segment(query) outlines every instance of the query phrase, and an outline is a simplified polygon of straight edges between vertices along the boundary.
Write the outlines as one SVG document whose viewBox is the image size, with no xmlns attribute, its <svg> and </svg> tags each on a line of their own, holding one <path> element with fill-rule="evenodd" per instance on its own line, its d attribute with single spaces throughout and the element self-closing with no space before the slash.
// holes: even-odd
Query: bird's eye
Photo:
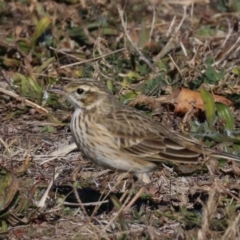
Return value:
<svg viewBox="0 0 240 240">
<path fill-rule="evenodd" d="M 84 89 L 80 88 L 79 88 L 76 90 L 77 94 L 81 95 L 84 91 Z"/>
</svg>

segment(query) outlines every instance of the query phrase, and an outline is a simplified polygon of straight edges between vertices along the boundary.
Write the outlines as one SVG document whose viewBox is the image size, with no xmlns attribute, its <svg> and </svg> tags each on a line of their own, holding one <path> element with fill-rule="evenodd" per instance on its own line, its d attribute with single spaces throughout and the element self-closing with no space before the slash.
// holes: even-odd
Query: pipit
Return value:
<svg viewBox="0 0 240 240">
<path fill-rule="evenodd" d="M 212 157 L 240 161 L 240 157 L 230 154 L 213 150 L 204 146 L 198 141 L 189 137 L 180 134 L 156 122 L 141 112 L 133 108 L 120 103 L 105 87 L 101 82 L 86 78 L 73 81 L 63 88 L 53 89 L 51 91 L 65 96 L 75 109 L 70 126 L 73 137 L 77 146 L 87 158 L 100 165 L 106 168 L 133 173 L 139 179 L 147 184 L 150 180 L 147 173 L 159 167 L 161 163 L 170 161 L 176 163 L 203 163 L 207 158 Z"/>
</svg>

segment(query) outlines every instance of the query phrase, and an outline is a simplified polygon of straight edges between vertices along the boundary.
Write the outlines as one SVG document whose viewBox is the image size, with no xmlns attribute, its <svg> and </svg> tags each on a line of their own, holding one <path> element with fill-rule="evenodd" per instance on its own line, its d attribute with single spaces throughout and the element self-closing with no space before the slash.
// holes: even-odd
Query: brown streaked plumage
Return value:
<svg viewBox="0 0 240 240">
<path fill-rule="evenodd" d="M 144 182 L 150 182 L 146 173 L 156 169 L 160 163 L 168 161 L 187 163 L 201 163 L 207 157 L 214 157 L 240 161 L 239 157 L 234 155 L 222 152 L 218 152 L 201 145 L 198 141 L 179 134 L 154 121 L 142 113 L 117 101 L 113 95 L 99 82 L 89 79 L 79 79 L 68 84 L 64 88 L 51 91 L 53 92 L 65 95 L 75 109 L 70 125 L 72 134 L 78 147 L 87 158 L 104 167 L 133 173 Z"/>
</svg>

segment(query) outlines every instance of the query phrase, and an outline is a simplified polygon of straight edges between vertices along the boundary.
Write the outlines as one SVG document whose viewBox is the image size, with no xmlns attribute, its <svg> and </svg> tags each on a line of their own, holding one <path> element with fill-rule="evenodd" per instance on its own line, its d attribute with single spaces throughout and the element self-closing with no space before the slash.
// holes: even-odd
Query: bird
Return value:
<svg viewBox="0 0 240 240">
<path fill-rule="evenodd" d="M 148 173 L 157 169 L 163 162 L 200 164 L 211 158 L 220 158 L 228 160 L 240 161 L 240 157 L 232 154 L 211 149 L 205 146 L 198 140 L 170 129 L 146 115 L 143 112 L 122 103 L 107 89 L 104 83 L 90 78 L 81 78 L 72 81 L 63 87 L 53 88 L 49 92 L 62 95 L 68 100 L 75 109 L 71 119 L 70 127 L 72 135 L 77 146 L 84 156 L 95 163 L 105 168 L 131 173 L 144 183 L 149 183 L 150 179 Z"/>
</svg>

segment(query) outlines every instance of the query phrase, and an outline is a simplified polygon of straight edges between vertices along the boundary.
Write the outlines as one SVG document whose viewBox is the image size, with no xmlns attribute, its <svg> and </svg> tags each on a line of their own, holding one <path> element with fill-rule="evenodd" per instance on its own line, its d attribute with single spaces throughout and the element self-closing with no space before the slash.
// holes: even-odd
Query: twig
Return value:
<svg viewBox="0 0 240 240">
<path fill-rule="evenodd" d="M 51 153 L 50 155 L 52 156 L 56 156 L 56 157 L 60 156 L 65 155 L 77 148 L 76 144 L 74 143 L 71 144 L 66 146 L 65 146 L 62 148 Z"/>
<path fill-rule="evenodd" d="M 78 147 L 75 145 L 77 144 L 73 143 L 72 144 L 65 146 L 62 148 L 51 153 L 51 154 L 49 155 L 53 157 L 41 162 L 40 165 L 42 165 L 49 162 L 54 160 L 60 156 L 64 156 Z"/>
<path fill-rule="evenodd" d="M 59 49 L 52 47 L 50 47 L 48 48 L 54 51 L 62 54 L 72 58 L 78 61 L 86 61 L 82 59 L 78 57 L 77 57 L 74 55 L 67 52 L 67 50 Z"/>
<path fill-rule="evenodd" d="M 183 76 L 183 75 L 180 69 L 177 65 L 176 63 L 170 54 L 168 54 L 168 56 L 172 62 L 173 64 L 176 68 L 181 76 L 182 78 Z"/>
<path fill-rule="evenodd" d="M 225 233 L 222 237 L 221 239 L 223 240 L 228 239 L 235 239 L 236 236 L 237 238 L 237 232 L 239 235 L 239 230 L 240 217 L 240 213 L 238 213 L 237 218 L 236 216 L 235 220 L 230 223 L 228 228 L 226 229 Z M 239 236 L 238 234 L 238 238 Z"/>
<path fill-rule="evenodd" d="M 106 203 L 110 202 L 107 200 L 103 201 L 94 202 L 86 203 L 82 203 L 81 205 L 77 203 L 64 202 L 64 205 L 73 206 L 96 206 Z"/>
<path fill-rule="evenodd" d="M 187 16 L 187 14 L 186 7 L 183 7 L 184 11 L 183 17 L 182 17 L 181 21 L 174 31 L 174 33 L 173 34 L 172 32 L 173 30 L 173 28 L 176 18 L 175 16 L 172 21 L 168 31 L 166 35 L 167 37 L 172 33 L 172 34 L 173 35 L 169 40 L 162 50 L 160 52 L 154 59 L 155 62 L 162 58 L 163 57 L 173 49 L 176 47 L 176 38 L 178 37 L 177 35 L 181 27 Z"/>
<path fill-rule="evenodd" d="M 121 21 L 122 27 L 123 27 L 124 33 L 128 40 L 132 45 L 134 49 L 135 49 L 142 59 L 153 71 L 155 70 L 153 65 L 150 62 L 143 54 L 138 48 L 134 42 L 132 40 L 129 34 L 128 35 L 127 24 L 124 20 L 124 16 L 123 18 L 124 13 L 122 9 L 118 5 L 118 10 Z"/>
<path fill-rule="evenodd" d="M 103 231 L 106 232 L 107 230 L 119 216 L 122 212 L 126 206 L 126 203 L 129 201 L 130 197 L 130 193 L 127 198 L 121 207 L 116 213 L 114 217 L 111 219 L 110 220 L 106 226 L 104 227 Z"/>
<path fill-rule="evenodd" d="M 240 45 L 238 45 L 240 41 L 240 36 L 237 40 L 224 55 L 223 57 L 216 62 L 211 65 L 213 66 L 217 66 L 228 57 L 234 52 L 237 52 L 233 50 L 236 48 L 234 47 L 238 46 Z M 239 46 L 237 49 L 239 50 Z"/>
<path fill-rule="evenodd" d="M 153 16 L 150 32 L 149 41 L 150 43 L 153 35 L 153 32 L 155 24 L 156 18 L 156 13 L 155 8 L 152 4 Z"/>
<path fill-rule="evenodd" d="M 45 203 L 49 192 L 52 186 L 54 181 L 56 180 L 60 173 L 60 171 L 55 174 L 54 175 L 49 184 L 48 187 L 45 192 L 40 201 L 37 203 L 36 204 L 37 207 L 41 208 L 45 206 Z"/>
<path fill-rule="evenodd" d="M 60 69 L 61 69 L 74 66 L 84 64 L 82 63 L 86 63 L 98 60 L 99 59 L 101 59 L 113 54 L 120 52 L 125 50 L 125 48 L 121 48 L 121 49 L 116 50 L 110 53 L 105 54 L 94 58 L 85 60 L 78 62 L 70 64 L 63 66 L 60 67 Z"/>
<path fill-rule="evenodd" d="M 145 190 L 147 189 L 143 186 L 138 192 L 132 199 L 129 203 L 124 209 L 123 211 L 129 211 L 129 210 L 132 206 L 138 199 Z"/>
<path fill-rule="evenodd" d="M 213 214 L 216 210 L 216 198 L 217 194 L 215 186 L 210 193 L 208 201 L 204 208 L 204 210 L 202 220 L 201 228 L 198 232 L 198 239 L 201 240 L 207 239 L 207 234 L 209 230 L 210 220 L 211 219 Z"/>
<path fill-rule="evenodd" d="M 34 103 L 27 99 L 23 98 L 17 94 L 13 92 L 7 90 L 0 87 L 0 92 L 1 92 L 14 98 L 21 100 L 23 100 L 26 105 L 31 107 L 35 108 L 37 112 L 42 113 L 48 113 L 50 112 L 46 109 L 42 107 L 37 104 Z"/>
<path fill-rule="evenodd" d="M 9 153 L 12 154 L 12 152 L 9 148 L 8 146 L 2 138 L 0 136 L 0 141 Z"/>
</svg>

